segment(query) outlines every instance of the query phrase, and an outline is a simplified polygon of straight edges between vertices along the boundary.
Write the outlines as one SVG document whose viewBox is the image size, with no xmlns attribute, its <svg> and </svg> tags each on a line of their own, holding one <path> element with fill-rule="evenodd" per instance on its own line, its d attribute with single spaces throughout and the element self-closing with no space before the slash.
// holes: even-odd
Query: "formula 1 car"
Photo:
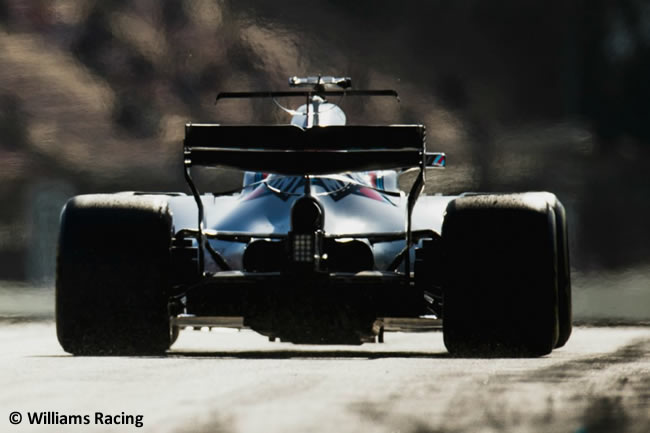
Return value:
<svg viewBox="0 0 650 433">
<path fill-rule="evenodd" d="M 59 342 L 65 351 L 81 355 L 163 354 L 177 338 L 180 327 L 245 326 L 271 339 L 304 344 L 358 344 L 383 341 L 385 331 L 442 329 L 445 346 L 453 356 L 542 356 L 565 344 L 571 332 L 571 296 L 566 216 L 563 205 L 549 192 L 501 194 L 422 195 L 427 169 L 446 166 L 446 154 L 427 152 L 424 125 L 347 125 L 344 112 L 327 98 L 350 96 L 398 96 L 394 90 L 352 90 L 350 78 L 322 77 L 290 78 L 291 91 L 220 93 L 216 99 L 265 98 L 302 98 L 305 103 L 295 110 L 280 106 L 293 116 L 290 125 L 256 125 L 186 124 L 183 148 L 184 172 L 191 194 L 135 192 L 75 196 L 67 202 L 62 213 L 56 277 L 56 323 Z M 245 172 L 241 189 L 222 194 L 200 193 L 192 177 L 192 169 L 199 166 L 236 168 Z M 398 176 L 408 169 L 417 173 L 408 194 L 398 188 Z"/>
</svg>

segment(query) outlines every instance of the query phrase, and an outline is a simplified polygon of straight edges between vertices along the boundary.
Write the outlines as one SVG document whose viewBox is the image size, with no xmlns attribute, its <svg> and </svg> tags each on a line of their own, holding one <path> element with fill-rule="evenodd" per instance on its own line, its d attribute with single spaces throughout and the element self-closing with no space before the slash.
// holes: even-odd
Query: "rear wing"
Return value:
<svg viewBox="0 0 650 433">
<path fill-rule="evenodd" d="M 425 153 L 425 127 L 420 125 L 362 126 L 325 126 L 304 129 L 294 125 L 254 125 L 186 124 L 184 145 L 185 166 L 225 166 L 242 170 L 257 171 L 289 175 L 317 175 L 346 172 L 409 168 L 421 166 Z"/>
<path fill-rule="evenodd" d="M 208 251 L 218 265 L 224 269 L 228 269 L 227 264 L 206 240 L 204 228 L 204 209 L 200 194 L 190 174 L 192 166 L 223 166 L 244 170 L 299 176 L 319 175 L 348 172 L 411 168 L 417 167 L 419 171 L 407 197 L 405 247 L 400 255 L 405 262 L 405 269 L 410 269 L 409 249 L 412 244 L 412 213 L 416 202 L 424 187 L 426 167 L 444 167 L 447 159 L 443 153 L 427 153 L 425 140 L 426 134 L 424 125 L 356 126 L 321 126 L 304 129 L 294 125 L 253 125 L 186 124 L 184 144 L 184 165 L 185 177 L 198 206 L 198 262 L 200 271 L 204 271 L 204 250 Z M 410 273 L 406 272 L 405 277 L 410 279 Z"/>
</svg>

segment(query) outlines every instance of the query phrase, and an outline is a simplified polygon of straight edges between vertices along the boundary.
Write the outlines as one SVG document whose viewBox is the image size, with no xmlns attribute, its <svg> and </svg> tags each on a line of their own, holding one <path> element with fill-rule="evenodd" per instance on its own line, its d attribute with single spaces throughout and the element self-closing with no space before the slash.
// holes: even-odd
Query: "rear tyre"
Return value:
<svg viewBox="0 0 650 433">
<path fill-rule="evenodd" d="M 443 244 L 445 249 L 446 273 L 443 307 L 443 321 L 444 343 L 453 356 L 490 357 L 496 356 L 515 357 L 540 356 L 550 353 L 558 342 L 557 249 L 556 220 L 553 207 L 548 204 L 548 193 L 527 193 L 526 194 L 465 196 L 454 200 L 448 205 L 442 229 Z"/>
<path fill-rule="evenodd" d="M 171 215 L 164 199 L 117 194 L 80 196 L 71 199 L 66 205 L 62 215 L 57 262 L 56 291 L 56 323 L 59 342 L 65 351 L 78 355 L 130 355 L 159 354 L 168 349 L 172 341 L 168 308 L 171 233 L 172 229 Z"/>
</svg>

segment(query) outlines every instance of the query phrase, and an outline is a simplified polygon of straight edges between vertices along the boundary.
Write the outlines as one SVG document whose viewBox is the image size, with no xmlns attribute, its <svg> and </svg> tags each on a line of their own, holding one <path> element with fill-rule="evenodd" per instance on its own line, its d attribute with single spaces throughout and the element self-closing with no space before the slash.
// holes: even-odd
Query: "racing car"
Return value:
<svg viewBox="0 0 650 433">
<path fill-rule="evenodd" d="M 78 355 L 140 355 L 165 353 L 178 337 L 179 329 L 226 326 L 252 329 L 270 339 L 299 344 L 359 344 L 384 341 L 385 331 L 442 329 L 445 346 L 451 355 L 473 357 L 540 357 L 565 344 L 571 333 L 571 292 L 566 212 L 559 200 L 549 192 L 499 193 L 423 194 L 427 170 L 446 167 L 446 154 L 427 150 L 425 125 L 352 125 L 334 98 L 350 97 L 397 97 L 395 90 L 354 90 L 349 77 L 291 77 L 289 91 L 221 92 L 216 99 L 268 98 L 292 117 L 287 125 L 187 123 L 182 149 L 183 167 L 188 193 L 146 192 L 82 195 L 71 198 L 62 211 L 58 250 L 55 303 L 58 340 L 65 351 Z M 244 172 L 241 188 L 223 193 L 201 193 L 192 176 L 197 167 L 230 167 Z M 416 173 L 408 191 L 400 190 L 400 175 Z M 303 104 L 294 110 L 279 104 L 278 98 Z"/>
</svg>

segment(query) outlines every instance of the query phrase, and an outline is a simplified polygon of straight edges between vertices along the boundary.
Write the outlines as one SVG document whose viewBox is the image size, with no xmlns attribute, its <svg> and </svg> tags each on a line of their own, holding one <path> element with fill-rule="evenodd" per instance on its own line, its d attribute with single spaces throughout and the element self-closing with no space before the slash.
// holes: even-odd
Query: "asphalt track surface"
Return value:
<svg viewBox="0 0 650 433">
<path fill-rule="evenodd" d="M 139 432 L 393 432 L 416 433 L 475 432 L 557 432 L 580 433 L 619 432 L 650 433 L 650 327 L 578 327 L 567 346 L 546 357 L 534 359 L 454 359 L 447 356 L 440 333 L 387 333 L 385 344 L 366 344 L 358 347 L 336 346 L 299 346 L 283 343 L 271 343 L 253 332 L 220 329 L 209 332 L 185 331 L 166 357 L 72 357 L 59 349 L 53 323 L 0 323 L 0 432 L 77 432 L 94 431 Z M 57 416 L 88 415 L 89 425 L 29 425 L 28 412 L 58 412 Z M 95 425 L 95 412 L 105 415 L 142 415 L 142 425 Z M 8 417 L 16 410 L 24 417 L 20 424 L 12 426 Z"/>
</svg>

